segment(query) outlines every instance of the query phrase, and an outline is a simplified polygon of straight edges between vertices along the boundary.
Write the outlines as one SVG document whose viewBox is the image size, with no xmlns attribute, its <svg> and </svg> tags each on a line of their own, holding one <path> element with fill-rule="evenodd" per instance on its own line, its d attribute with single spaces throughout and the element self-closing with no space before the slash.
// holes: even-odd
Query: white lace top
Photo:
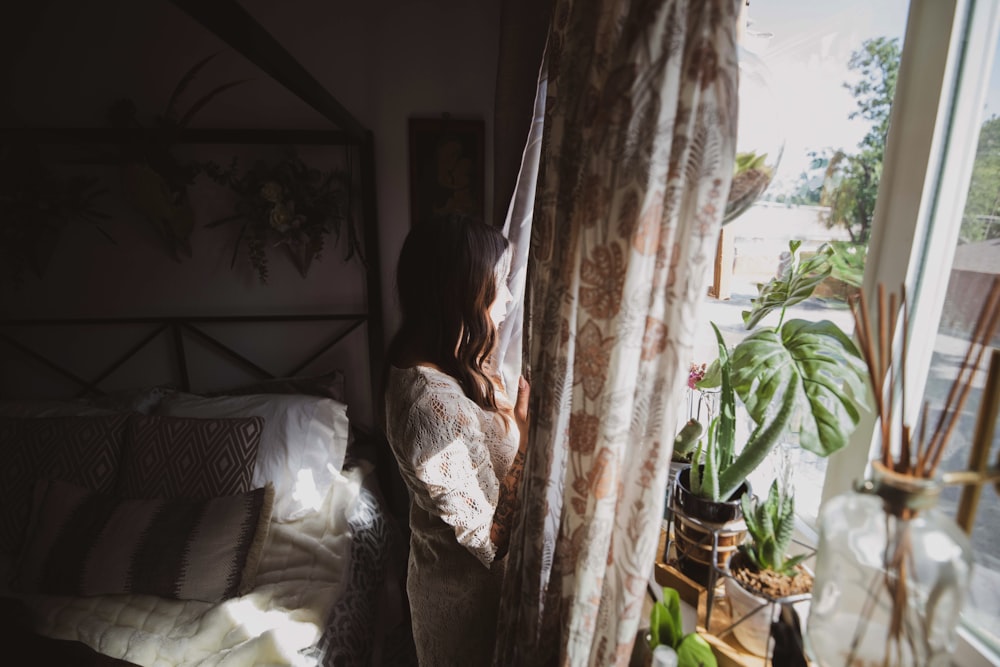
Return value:
<svg viewBox="0 0 1000 667">
<path fill-rule="evenodd" d="M 502 570 L 493 563 L 497 549 L 489 538 L 502 482 L 517 452 L 519 437 L 516 424 L 499 414 L 483 410 L 465 395 L 456 379 L 442 372 L 422 365 L 404 369 L 390 367 L 386 391 L 386 435 L 412 497 L 410 517 L 411 538 L 407 585 L 415 641 L 421 664 L 446 665 L 464 656 L 459 664 L 479 664 L 474 656 L 481 655 L 486 665 L 492 652 Z"/>
<path fill-rule="evenodd" d="M 453 528 L 455 539 L 488 568 L 497 550 L 490 540 L 490 533 L 499 495 L 500 482 L 509 470 L 518 446 L 518 431 L 515 424 L 496 413 L 483 410 L 465 395 L 457 381 L 443 372 L 424 366 L 415 366 L 407 369 L 391 368 L 387 392 L 387 437 L 399 464 L 401 473 L 419 507 Z"/>
</svg>

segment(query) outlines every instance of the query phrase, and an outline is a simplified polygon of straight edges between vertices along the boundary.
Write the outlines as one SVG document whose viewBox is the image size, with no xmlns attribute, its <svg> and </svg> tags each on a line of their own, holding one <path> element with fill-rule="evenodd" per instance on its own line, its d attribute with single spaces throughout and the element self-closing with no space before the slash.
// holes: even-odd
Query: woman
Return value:
<svg viewBox="0 0 1000 667">
<path fill-rule="evenodd" d="M 389 349 L 386 388 L 387 437 L 412 497 L 410 516 L 411 537 L 407 584 L 415 646 L 421 666 L 490 665 L 495 637 L 503 557 L 506 553 L 526 447 L 528 386 L 521 377 L 515 405 L 511 405 L 493 361 L 499 326 L 511 297 L 506 285 L 510 256 L 507 241 L 497 229 L 458 215 L 421 222 L 413 227 L 404 243 L 397 268 L 397 289 L 403 321 Z"/>
</svg>

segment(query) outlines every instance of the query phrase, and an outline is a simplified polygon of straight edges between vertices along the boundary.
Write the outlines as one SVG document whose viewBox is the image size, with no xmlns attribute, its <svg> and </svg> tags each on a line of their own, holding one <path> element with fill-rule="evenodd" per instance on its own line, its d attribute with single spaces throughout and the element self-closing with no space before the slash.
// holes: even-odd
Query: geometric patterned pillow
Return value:
<svg viewBox="0 0 1000 667">
<path fill-rule="evenodd" d="M 343 463 L 349 440 L 350 428 L 346 404 L 327 398 L 302 395 L 255 394 L 251 395 L 206 397 L 180 392 L 165 399 L 158 408 L 157 415 L 196 418 L 239 418 L 251 416 L 262 416 L 265 420 L 251 486 L 258 487 L 270 481 L 275 484 L 274 520 L 289 521 L 317 510 L 328 492 L 332 489 Z"/>
<path fill-rule="evenodd" d="M 120 499 L 59 481 L 43 480 L 37 484 L 31 522 L 11 587 L 22 592 L 82 596 L 140 593 L 166 598 L 215 602 L 248 592 L 253 586 L 270 519 L 273 490 L 270 486 L 235 495 L 200 499 Z"/>
<path fill-rule="evenodd" d="M 98 492 L 110 492 L 115 488 L 128 414 L 114 414 L 104 416 L 25 418 L 0 418 L 0 457 L 4 463 L 0 467 L 0 552 L 15 554 L 19 549 L 30 514 L 32 492 L 36 481 L 43 478 L 60 479 Z"/>
<path fill-rule="evenodd" d="M 249 490 L 264 422 L 261 417 L 211 419 L 134 415 L 129 423 L 119 478 L 118 494 L 131 498 L 205 498 L 243 493 Z"/>
</svg>

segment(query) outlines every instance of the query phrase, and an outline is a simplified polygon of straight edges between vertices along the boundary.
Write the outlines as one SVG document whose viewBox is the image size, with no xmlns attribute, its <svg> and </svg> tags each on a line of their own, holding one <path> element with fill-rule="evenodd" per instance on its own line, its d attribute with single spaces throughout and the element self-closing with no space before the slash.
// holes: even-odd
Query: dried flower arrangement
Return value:
<svg viewBox="0 0 1000 667">
<path fill-rule="evenodd" d="M 351 173 L 334 170 L 322 171 L 308 165 L 294 152 L 290 152 L 278 163 L 258 162 L 241 174 L 235 161 L 225 170 L 211 162 L 204 165 L 205 173 L 215 181 L 230 188 L 237 195 L 235 213 L 205 225 L 210 228 L 232 221 L 241 221 L 242 225 L 233 253 L 231 265 L 235 264 L 241 242 L 245 243 L 251 263 L 261 283 L 268 283 L 268 248 L 284 247 L 301 275 L 305 277 L 312 261 L 320 258 L 328 235 L 333 233 L 338 241 L 342 230 L 346 227 L 347 239 L 345 259 L 349 259 L 356 253 L 361 257 L 360 243 L 351 214 Z"/>
</svg>

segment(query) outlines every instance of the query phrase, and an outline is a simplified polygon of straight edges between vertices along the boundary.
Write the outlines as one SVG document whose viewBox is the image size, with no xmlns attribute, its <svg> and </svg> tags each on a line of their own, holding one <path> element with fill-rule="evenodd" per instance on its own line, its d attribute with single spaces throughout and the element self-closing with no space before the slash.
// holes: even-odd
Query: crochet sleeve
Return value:
<svg viewBox="0 0 1000 667">
<path fill-rule="evenodd" d="M 488 568 L 496 556 L 496 548 L 489 537 L 499 495 L 499 483 L 493 467 L 488 446 L 477 415 L 471 412 L 475 407 L 444 394 L 428 394 L 412 406 L 405 431 L 407 440 L 411 445 L 410 467 L 413 475 L 422 487 L 414 498 L 427 511 L 437 516 L 454 529 L 456 540 Z"/>
</svg>

